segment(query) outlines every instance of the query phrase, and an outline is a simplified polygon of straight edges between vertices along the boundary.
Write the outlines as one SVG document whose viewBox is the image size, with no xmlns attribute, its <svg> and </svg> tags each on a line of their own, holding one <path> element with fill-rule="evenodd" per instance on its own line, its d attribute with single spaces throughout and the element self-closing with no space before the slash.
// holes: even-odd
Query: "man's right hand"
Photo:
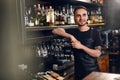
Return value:
<svg viewBox="0 0 120 80">
<path fill-rule="evenodd" d="M 70 35 L 70 38 L 71 42 L 74 42 L 79 41 L 72 35 Z"/>
</svg>

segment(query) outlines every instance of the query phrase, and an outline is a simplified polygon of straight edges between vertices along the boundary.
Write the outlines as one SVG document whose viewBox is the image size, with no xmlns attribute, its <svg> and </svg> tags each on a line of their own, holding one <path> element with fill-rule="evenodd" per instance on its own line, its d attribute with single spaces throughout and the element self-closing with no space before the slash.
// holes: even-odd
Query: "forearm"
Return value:
<svg viewBox="0 0 120 80">
<path fill-rule="evenodd" d="M 83 45 L 81 46 L 83 46 L 82 49 L 83 50 L 88 54 L 93 57 L 99 57 L 101 54 L 101 50 L 99 49 L 91 49 Z"/>
<path fill-rule="evenodd" d="M 70 34 L 66 33 L 66 31 L 62 28 L 55 28 L 57 29 L 54 29 L 53 28 L 52 33 L 63 37 L 69 38 L 70 36 Z"/>
<path fill-rule="evenodd" d="M 66 33 L 59 32 L 61 33 L 57 33 L 57 35 L 70 39 L 72 35 L 68 33 L 64 32 Z"/>
<path fill-rule="evenodd" d="M 93 57 L 99 57 L 101 54 L 101 47 L 100 46 L 96 46 L 95 49 L 88 48 L 88 47 L 80 43 L 82 42 L 78 41 L 75 41 L 73 42 L 72 43 L 72 47 L 78 49 L 80 49 L 84 51 L 89 55 Z"/>
<path fill-rule="evenodd" d="M 71 40 L 71 41 L 75 41 L 76 40 L 74 36 L 68 33 L 62 28 L 55 28 L 57 29 L 53 29 L 52 32 L 54 34 L 67 38 Z"/>
</svg>

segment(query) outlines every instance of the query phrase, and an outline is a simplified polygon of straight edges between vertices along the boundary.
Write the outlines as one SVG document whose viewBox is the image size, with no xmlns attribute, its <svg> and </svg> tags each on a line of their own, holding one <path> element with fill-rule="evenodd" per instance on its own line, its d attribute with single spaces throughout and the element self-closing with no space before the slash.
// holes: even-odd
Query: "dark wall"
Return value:
<svg viewBox="0 0 120 80">
<path fill-rule="evenodd" d="M 116 29 L 120 27 L 120 0 L 103 0 L 105 1 L 104 4 L 103 8 L 104 12 L 104 16 L 106 21 L 106 28 L 109 29 Z"/>
</svg>

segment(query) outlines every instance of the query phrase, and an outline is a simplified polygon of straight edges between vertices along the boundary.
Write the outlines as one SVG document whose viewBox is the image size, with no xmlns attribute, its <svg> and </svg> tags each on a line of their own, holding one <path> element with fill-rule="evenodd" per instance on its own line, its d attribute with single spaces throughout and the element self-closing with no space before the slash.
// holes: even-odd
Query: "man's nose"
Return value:
<svg viewBox="0 0 120 80">
<path fill-rule="evenodd" d="M 83 18 L 83 16 L 80 16 L 81 21 Z"/>
</svg>

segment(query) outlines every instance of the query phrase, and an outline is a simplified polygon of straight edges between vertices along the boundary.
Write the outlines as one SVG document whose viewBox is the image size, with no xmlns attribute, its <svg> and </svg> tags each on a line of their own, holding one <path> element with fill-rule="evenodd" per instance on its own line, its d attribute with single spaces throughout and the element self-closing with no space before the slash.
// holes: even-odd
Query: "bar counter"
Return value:
<svg viewBox="0 0 120 80">
<path fill-rule="evenodd" d="M 97 72 L 93 72 L 91 73 L 82 80 L 120 80 L 120 74 L 111 73 Z"/>
</svg>

